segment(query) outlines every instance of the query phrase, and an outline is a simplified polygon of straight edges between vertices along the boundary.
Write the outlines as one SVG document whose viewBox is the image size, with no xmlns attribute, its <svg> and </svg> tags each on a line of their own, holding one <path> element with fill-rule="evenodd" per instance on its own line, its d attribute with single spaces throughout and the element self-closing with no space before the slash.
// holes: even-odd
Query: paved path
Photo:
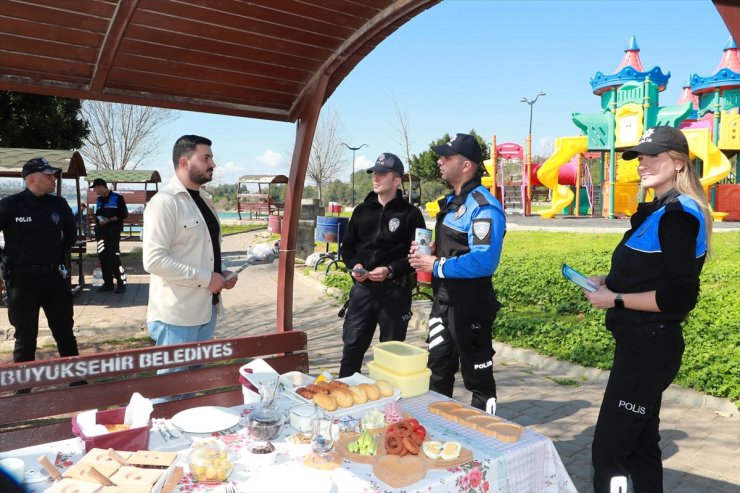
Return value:
<svg viewBox="0 0 740 493">
<path fill-rule="evenodd" d="M 494 360 L 500 399 L 498 415 L 530 427 L 552 439 L 578 490 L 582 492 L 591 491 L 590 445 L 604 387 L 606 373 L 572 365 L 496 343 L 497 355 Z M 661 430 L 665 472 L 665 491 L 670 492 L 740 492 L 740 418 L 735 408 L 727 400 L 709 399 L 701 394 L 674 386 L 667 391 L 662 413 Z M 96 293 L 88 287 L 75 298 L 76 329 L 80 338 L 122 338 L 145 335 L 145 317 L 148 294 L 148 276 L 131 276 L 128 292 L 122 295 Z M 302 269 L 296 269 L 293 326 L 308 333 L 312 370 L 322 368 L 337 372 L 341 350 L 341 320 L 336 317 L 339 305 L 326 295 L 316 275 L 305 275 Z M 237 287 L 224 295 L 228 313 L 219 323 L 217 337 L 226 337 L 270 332 L 275 329 L 276 306 L 277 264 L 250 267 L 241 274 Z M 260 239 L 259 232 L 226 237 L 223 249 L 226 263 L 238 265 L 245 250 Z M 414 307 L 416 314 L 409 331 L 408 342 L 422 347 L 425 327 L 424 315 L 429 309 L 429 302 L 417 302 Z M 470 394 L 458 382 L 454 396 L 468 403 Z M 0 338 L 11 329 L 3 309 L 0 318 Z M 43 315 L 40 343 L 52 343 Z M 0 350 L 12 349 L 11 341 L 0 342 Z M 141 244 L 124 242 L 127 249 Z M 619 230 L 623 231 L 626 223 L 622 222 Z"/>
</svg>

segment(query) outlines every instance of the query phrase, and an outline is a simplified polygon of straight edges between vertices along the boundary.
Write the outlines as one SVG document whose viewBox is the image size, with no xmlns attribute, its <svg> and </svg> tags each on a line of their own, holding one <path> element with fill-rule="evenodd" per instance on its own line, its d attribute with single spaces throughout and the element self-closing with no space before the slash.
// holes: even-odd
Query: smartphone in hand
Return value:
<svg viewBox="0 0 740 493">
<path fill-rule="evenodd" d="M 561 270 L 564 277 L 572 282 L 585 289 L 591 292 L 594 292 L 598 290 L 598 287 L 585 276 L 581 273 L 572 268 L 564 263 Z"/>
<path fill-rule="evenodd" d="M 351 269 L 351 272 L 360 275 L 367 275 L 368 273 L 368 271 L 366 269 L 362 268 L 358 268 L 356 269 Z"/>
</svg>

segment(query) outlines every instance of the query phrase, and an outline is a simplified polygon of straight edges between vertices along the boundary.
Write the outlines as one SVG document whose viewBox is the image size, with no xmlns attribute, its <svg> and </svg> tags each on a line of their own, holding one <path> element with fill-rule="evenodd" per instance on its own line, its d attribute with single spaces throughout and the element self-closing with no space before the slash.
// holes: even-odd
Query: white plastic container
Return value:
<svg viewBox="0 0 740 493">
<path fill-rule="evenodd" d="M 390 341 L 377 344 L 373 346 L 374 356 L 374 360 L 376 364 L 397 374 L 402 376 L 416 374 L 423 371 L 427 368 L 428 355 L 428 351 L 403 342 L 393 341 Z"/>
<path fill-rule="evenodd" d="M 381 379 L 387 381 L 400 390 L 401 397 L 406 398 L 420 395 L 426 393 L 429 389 L 431 370 L 425 368 L 423 371 L 408 375 L 402 375 L 383 367 L 372 361 L 368 362 L 369 374 L 371 378 L 376 380 Z"/>
</svg>

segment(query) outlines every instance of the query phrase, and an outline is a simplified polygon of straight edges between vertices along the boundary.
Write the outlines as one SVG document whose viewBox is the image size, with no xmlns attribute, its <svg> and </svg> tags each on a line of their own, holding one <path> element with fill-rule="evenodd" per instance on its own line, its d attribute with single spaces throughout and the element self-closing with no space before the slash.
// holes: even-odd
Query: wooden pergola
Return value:
<svg viewBox="0 0 740 493">
<path fill-rule="evenodd" d="M 298 123 L 287 191 L 279 269 L 277 331 L 292 330 L 292 292 L 298 216 L 310 148 L 321 106 L 353 68 L 384 39 L 421 12 L 437 4 L 440 0 L 252 0 L 5 0 L 0 3 L 0 89 L 84 99 L 92 99 Z M 735 38 L 740 40 L 740 8 L 736 0 L 712 0 Z"/>
<path fill-rule="evenodd" d="M 278 281 L 277 332 L 292 330 L 293 276 L 299 212 L 309 154 L 321 106 L 353 68 L 382 41 L 415 16 L 441 0 L 319 0 L 308 2 L 297 0 L 54 0 L 5 0 L 0 3 L 0 90 L 7 90 L 205 112 L 298 123 L 285 206 Z"/>
</svg>

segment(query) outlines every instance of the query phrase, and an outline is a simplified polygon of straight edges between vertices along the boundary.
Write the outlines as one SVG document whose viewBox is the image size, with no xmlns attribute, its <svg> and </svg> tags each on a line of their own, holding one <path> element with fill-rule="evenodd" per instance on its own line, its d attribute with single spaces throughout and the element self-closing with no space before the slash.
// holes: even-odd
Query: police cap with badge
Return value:
<svg viewBox="0 0 740 493">
<path fill-rule="evenodd" d="M 37 157 L 28 161 L 23 165 L 22 172 L 22 177 L 24 178 L 30 175 L 38 172 L 46 174 L 54 174 L 61 173 L 62 169 L 51 166 L 45 158 L 41 157 Z"/>
</svg>

